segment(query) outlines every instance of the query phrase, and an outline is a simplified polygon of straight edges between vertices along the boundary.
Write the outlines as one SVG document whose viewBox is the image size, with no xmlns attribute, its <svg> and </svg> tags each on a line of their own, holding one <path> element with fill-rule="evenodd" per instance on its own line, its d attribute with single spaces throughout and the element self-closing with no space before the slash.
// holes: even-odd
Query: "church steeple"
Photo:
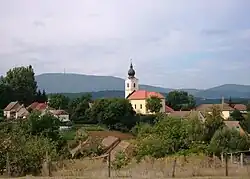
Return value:
<svg viewBox="0 0 250 179">
<path fill-rule="evenodd" d="M 128 75 L 130 78 L 134 78 L 135 74 L 135 69 L 134 71 L 132 61 L 131 59 L 130 69 L 128 71 Z"/>
<path fill-rule="evenodd" d="M 139 89 L 139 82 L 137 78 L 135 76 L 135 71 L 133 67 L 132 61 L 131 61 L 129 70 L 128 71 L 128 76 L 126 80 L 125 81 L 125 98 L 134 91 L 140 90 Z"/>
</svg>

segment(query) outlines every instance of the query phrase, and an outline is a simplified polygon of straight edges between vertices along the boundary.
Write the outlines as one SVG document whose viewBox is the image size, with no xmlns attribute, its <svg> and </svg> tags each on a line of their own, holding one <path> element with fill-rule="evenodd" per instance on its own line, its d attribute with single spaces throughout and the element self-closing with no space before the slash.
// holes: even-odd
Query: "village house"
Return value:
<svg viewBox="0 0 250 179">
<path fill-rule="evenodd" d="M 69 117 L 69 113 L 68 113 L 64 110 L 49 110 L 48 112 L 50 113 L 57 118 L 62 122 L 69 122 L 70 121 Z"/>
<path fill-rule="evenodd" d="M 213 106 L 217 106 L 221 109 L 222 113 L 222 116 L 224 120 L 228 120 L 229 119 L 231 114 L 235 109 L 233 107 L 229 106 L 229 104 L 223 102 L 223 99 L 221 104 L 202 104 L 196 107 L 195 110 L 197 111 L 204 112 L 202 113 L 206 112 L 211 113 L 212 108 Z"/>
<path fill-rule="evenodd" d="M 240 124 L 239 121 L 232 121 L 226 120 L 228 121 L 224 121 L 224 123 L 226 126 L 227 127 L 230 129 L 233 129 L 239 131 L 241 135 L 246 135 L 244 134 L 248 135 L 243 129 Z"/>
<path fill-rule="evenodd" d="M 139 90 L 139 81 L 135 76 L 135 71 L 133 68 L 133 66 L 131 62 L 130 68 L 128 72 L 128 77 L 125 81 L 125 98 L 129 100 L 133 108 L 136 112 L 137 113 L 143 114 L 147 114 L 151 113 L 147 110 L 146 105 L 147 99 L 154 96 L 155 97 L 157 97 L 162 100 L 161 101 L 162 106 L 160 110 L 160 112 L 165 112 L 166 110 L 165 101 L 165 97 L 161 94 L 157 92 L 152 92 L 144 90 Z"/>
<path fill-rule="evenodd" d="M 247 106 L 243 104 L 236 104 L 232 106 L 234 107 L 233 108 L 236 110 L 238 110 L 242 113 L 247 113 Z"/>
<path fill-rule="evenodd" d="M 6 108 L 4 110 L 4 117 L 6 117 L 8 119 L 16 119 L 21 118 L 26 119 L 29 114 L 29 113 L 24 106 L 25 105 L 21 105 L 17 100 L 16 102 L 12 102 L 8 104 Z"/>
</svg>

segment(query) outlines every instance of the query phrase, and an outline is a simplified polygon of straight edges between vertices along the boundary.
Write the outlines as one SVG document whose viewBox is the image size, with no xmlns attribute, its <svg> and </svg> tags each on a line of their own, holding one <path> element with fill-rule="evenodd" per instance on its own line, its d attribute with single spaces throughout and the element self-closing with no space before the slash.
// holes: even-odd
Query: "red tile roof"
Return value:
<svg viewBox="0 0 250 179">
<path fill-rule="evenodd" d="M 235 104 L 234 107 L 234 109 L 236 109 L 240 111 L 246 111 L 247 109 L 246 105 L 242 104 Z"/>
<path fill-rule="evenodd" d="M 165 112 L 168 113 L 174 112 L 174 110 L 170 107 L 166 105 L 165 106 Z"/>
<path fill-rule="evenodd" d="M 31 104 L 28 108 L 29 109 L 41 111 L 45 110 L 48 106 L 46 103 L 41 103 L 35 102 Z"/>
<path fill-rule="evenodd" d="M 161 99 L 162 99 L 166 98 L 161 94 L 157 92 L 151 92 L 144 90 L 137 90 L 139 91 L 135 91 L 130 94 L 127 98 L 127 99 L 132 100 L 141 100 L 149 98 L 153 96 L 157 97 Z"/>
</svg>

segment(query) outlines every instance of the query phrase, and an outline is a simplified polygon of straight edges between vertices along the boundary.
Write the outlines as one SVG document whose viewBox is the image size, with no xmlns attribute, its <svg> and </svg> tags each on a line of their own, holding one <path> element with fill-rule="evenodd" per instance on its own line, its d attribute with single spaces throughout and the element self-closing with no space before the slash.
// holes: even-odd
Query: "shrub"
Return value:
<svg viewBox="0 0 250 179">
<path fill-rule="evenodd" d="M 127 166 L 129 162 L 129 158 L 126 156 L 125 152 L 119 151 L 120 152 L 116 153 L 115 158 L 111 165 L 113 166 L 111 167 L 117 170 L 121 169 L 122 167 Z"/>
</svg>

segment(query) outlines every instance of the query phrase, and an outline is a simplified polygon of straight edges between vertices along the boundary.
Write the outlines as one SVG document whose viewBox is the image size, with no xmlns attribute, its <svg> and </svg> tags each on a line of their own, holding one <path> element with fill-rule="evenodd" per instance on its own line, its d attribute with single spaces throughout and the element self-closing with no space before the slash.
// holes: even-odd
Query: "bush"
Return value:
<svg viewBox="0 0 250 179">
<path fill-rule="evenodd" d="M 115 158 L 111 165 L 113 166 L 111 167 L 117 170 L 121 169 L 123 167 L 128 165 L 129 161 L 128 157 L 126 156 L 125 152 L 119 151 L 115 156 Z"/>
</svg>

